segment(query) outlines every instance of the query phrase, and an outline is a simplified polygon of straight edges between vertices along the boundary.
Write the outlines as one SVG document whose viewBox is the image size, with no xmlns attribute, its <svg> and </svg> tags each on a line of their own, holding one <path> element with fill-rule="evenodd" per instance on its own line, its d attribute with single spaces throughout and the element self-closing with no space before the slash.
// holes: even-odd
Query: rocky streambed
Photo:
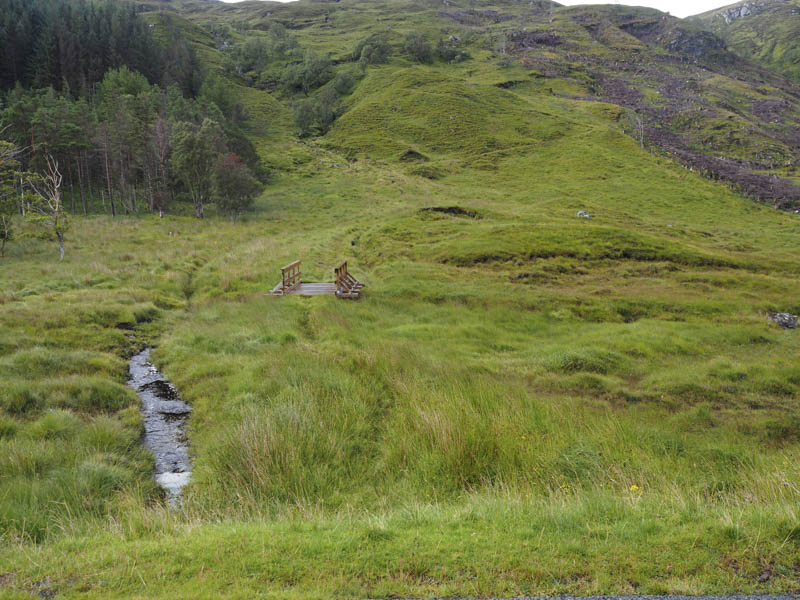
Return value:
<svg viewBox="0 0 800 600">
<path fill-rule="evenodd" d="M 130 377 L 128 384 L 141 398 L 141 411 L 144 421 L 144 444 L 155 456 L 155 480 L 166 492 L 170 505 L 177 506 L 180 502 L 182 488 L 189 482 L 191 474 L 191 464 L 188 452 L 188 443 L 185 433 L 185 424 L 192 407 L 182 401 L 173 385 L 155 367 L 150 359 L 149 348 L 130 358 Z"/>
</svg>

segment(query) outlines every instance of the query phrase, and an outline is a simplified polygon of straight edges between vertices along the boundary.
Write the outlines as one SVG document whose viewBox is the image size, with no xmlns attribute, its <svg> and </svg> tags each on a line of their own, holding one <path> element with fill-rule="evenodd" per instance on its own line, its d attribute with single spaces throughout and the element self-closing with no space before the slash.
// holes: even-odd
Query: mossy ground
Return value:
<svg viewBox="0 0 800 600">
<path fill-rule="evenodd" d="M 798 335 L 767 322 L 767 310 L 799 312 L 798 217 L 754 203 L 642 148 L 623 132 L 619 106 L 557 97 L 534 82 L 502 90 L 493 84 L 517 78 L 491 65 L 416 66 L 402 60 L 370 70 L 347 101 L 350 109 L 322 140 L 294 140 L 285 104 L 262 91 L 238 90 L 251 113 L 250 130 L 261 156 L 277 171 L 274 180 L 244 222 L 180 217 L 75 218 L 62 264 L 54 243 L 27 237 L 11 245 L 0 269 L 0 596 L 25 597 L 46 591 L 69 597 L 199 597 L 332 598 L 646 592 L 705 593 L 791 591 L 800 585 L 798 458 L 800 438 Z M 136 442 L 141 428 L 134 395 L 125 388 L 125 357 L 146 343 L 155 345 L 154 359 L 193 407 L 188 433 L 196 467 L 181 511 L 169 512 L 150 479 L 151 461 Z M 306 280 L 328 281 L 342 259 L 367 286 L 358 303 L 327 297 L 269 297 L 281 266 L 300 257 Z"/>
</svg>

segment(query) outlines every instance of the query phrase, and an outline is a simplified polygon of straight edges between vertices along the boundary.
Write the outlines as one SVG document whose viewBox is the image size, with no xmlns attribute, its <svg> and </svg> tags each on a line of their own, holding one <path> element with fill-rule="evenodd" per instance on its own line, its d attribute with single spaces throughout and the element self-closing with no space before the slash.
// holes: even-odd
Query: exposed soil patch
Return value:
<svg viewBox="0 0 800 600">
<path fill-rule="evenodd" d="M 409 149 L 400 156 L 400 160 L 406 162 L 426 162 L 429 160 L 427 156 L 423 155 L 423 154 L 412 149 Z"/>
<path fill-rule="evenodd" d="M 450 206 L 448 207 L 427 207 L 419 210 L 420 214 L 431 213 L 440 213 L 452 216 L 462 217 L 466 217 L 474 219 L 480 219 L 481 217 L 477 211 L 467 209 L 457 206 Z"/>
<path fill-rule="evenodd" d="M 791 108 L 789 102 L 783 99 L 765 99 L 754 102 L 751 107 L 752 113 L 765 121 L 783 123 L 784 121 L 784 113 Z"/>
<path fill-rule="evenodd" d="M 513 49 L 521 49 L 534 48 L 538 46 L 546 46 L 553 47 L 562 44 L 564 41 L 562 37 L 556 34 L 549 32 L 538 31 L 530 32 L 518 30 L 511 33 L 509 37 L 509 41 Z"/>
<path fill-rule="evenodd" d="M 495 84 L 495 87 L 506 89 L 512 88 L 516 86 L 525 82 L 521 80 L 511 80 Z"/>
</svg>

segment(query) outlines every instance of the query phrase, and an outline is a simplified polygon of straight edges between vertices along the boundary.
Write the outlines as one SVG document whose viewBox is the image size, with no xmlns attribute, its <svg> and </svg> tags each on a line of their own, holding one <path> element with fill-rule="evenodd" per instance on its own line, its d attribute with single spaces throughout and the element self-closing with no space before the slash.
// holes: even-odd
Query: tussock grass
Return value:
<svg viewBox="0 0 800 600">
<path fill-rule="evenodd" d="M 554 97 L 534 86 L 493 87 L 510 75 L 482 62 L 471 76 L 398 62 L 372 70 L 348 99 L 352 106 L 324 140 L 295 145 L 279 122 L 256 131 L 259 153 L 293 172 L 278 174 L 249 218 L 235 226 L 212 216 L 203 223 L 180 216 L 75 219 L 64 263 L 57 264 L 47 243 L 27 237 L 12 245 L 0 271 L 0 586 L 28 592 L 46 580 L 65 595 L 194 597 L 206 595 L 297 597 L 474 596 L 560 593 L 785 591 L 797 587 L 798 412 L 800 337 L 766 322 L 767 310 L 799 310 L 797 217 L 763 208 L 640 148 L 622 132 L 611 107 Z M 127 356 L 147 343 L 155 345 L 154 358 L 193 408 L 188 429 L 195 470 L 181 512 L 169 512 L 150 478 L 152 460 L 139 445 L 141 423 L 133 393 L 125 388 Z M 327 297 L 267 297 L 283 265 L 301 257 L 306 280 L 328 281 L 342 259 L 368 287 L 358 303 Z M 281 117 L 279 102 L 239 90 L 258 114 Z M 425 155 L 439 178 L 408 172 L 407 150 Z M 482 218 L 420 213 L 422 208 L 458 206 Z M 592 221 L 576 219 L 578 209 L 592 212 Z"/>
</svg>

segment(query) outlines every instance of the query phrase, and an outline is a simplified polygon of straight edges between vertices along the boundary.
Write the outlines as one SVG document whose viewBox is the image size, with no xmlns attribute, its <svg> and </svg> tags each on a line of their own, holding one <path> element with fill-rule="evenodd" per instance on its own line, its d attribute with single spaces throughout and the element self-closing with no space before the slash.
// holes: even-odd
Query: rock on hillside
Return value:
<svg viewBox="0 0 800 600">
<path fill-rule="evenodd" d="M 690 20 L 712 31 L 726 41 L 729 47 L 739 55 L 749 59 L 758 61 L 775 71 L 800 81 L 800 0 L 746 0 L 741 2 L 692 17 Z"/>
</svg>

